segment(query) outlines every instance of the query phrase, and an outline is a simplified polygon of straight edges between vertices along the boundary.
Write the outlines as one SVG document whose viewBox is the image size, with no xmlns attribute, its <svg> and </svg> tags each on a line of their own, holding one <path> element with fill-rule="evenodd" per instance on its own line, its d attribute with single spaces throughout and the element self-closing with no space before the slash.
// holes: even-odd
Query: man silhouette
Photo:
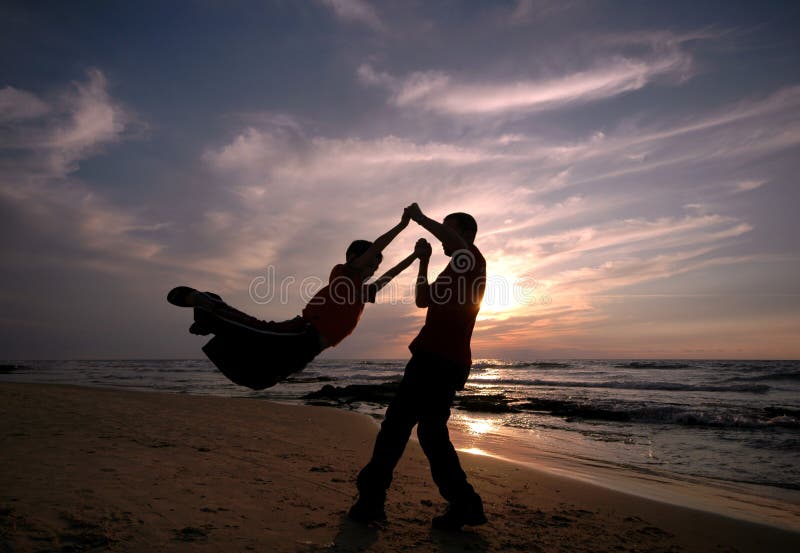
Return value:
<svg viewBox="0 0 800 553">
<path fill-rule="evenodd" d="M 416 424 L 419 442 L 429 462 L 433 478 L 441 494 L 448 502 L 447 511 L 432 520 L 434 528 L 457 531 L 464 525 L 478 525 L 486 522 L 481 498 L 469 483 L 450 440 L 447 425 L 456 391 L 463 389 L 471 366 L 470 340 L 485 288 L 485 260 L 473 242 L 477 231 L 477 225 L 473 217 L 465 213 L 450 213 L 441 224 L 425 216 L 416 203 L 406 208 L 406 214 L 441 241 L 445 254 L 451 257 L 449 264 L 433 283 L 429 284 L 427 276 L 431 247 L 422 239 L 416 244 L 415 253 L 420 260 L 416 294 L 416 307 L 427 308 L 426 321 L 418 335 L 409 346 L 412 356 L 407 365 L 397 394 L 388 407 L 376 441 L 371 459 L 357 477 L 358 499 L 348 512 L 351 518 L 362 523 L 385 519 L 384 503 L 395 466 L 401 457 L 412 430 Z"/>
</svg>

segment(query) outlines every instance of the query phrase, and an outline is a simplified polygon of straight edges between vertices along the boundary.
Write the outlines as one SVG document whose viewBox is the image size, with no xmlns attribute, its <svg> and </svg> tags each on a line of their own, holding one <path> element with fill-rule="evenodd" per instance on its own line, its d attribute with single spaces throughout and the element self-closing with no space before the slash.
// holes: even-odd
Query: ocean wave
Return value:
<svg viewBox="0 0 800 553">
<path fill-rule="evenodd" d="M 135 375 L 113 374 L 106 374 L 99 377 L 105 380 L 116 380 L 120 381 L 129 380 L 144 380 L 148 377 L 141 375 Z"/>
<path fill-rule="evenodd" d="M 755 410 L 745 413 L 716 409 L 703 410 L 686 406 L 660 406 L 610 407 L 560 400 L 531 398 L 528 402 L 512 404 L 512 408 L 521 411 L 542 412 L 552 416 L 563 417 L 569 421 L 578 419 L 585 420 L 677 425 L 686 426 L 740 428 L 786 428 L 795 429 L 800 428 L 800 417 L 796 410 L 784 409 L 777 407 Z"/>
<path fill-rule="evenodd" d="M 398 376 L 402 376 L 402 369 L 399 369 L 394 372 L 387 371 L 381 374 L 368 374 L 360 373 L 345 375 L 337 375 L 334 380 L 351 381 L 357 381 L 361 380 L 368 381 L 383 381 L 392 380 Z"/>
<path fill-rule="evenodd" d="M 800 372 L 781 372 L 779 373 L 772 373 L 757 375 L 737 376 L 726 379 L 725 382 L 755 382 L 768 380 L 789 381 L 800 381 Z"/>
<path fill-rule="evenodd" d="M 790 438 L 784 438 L 780 437 L 776 438 L 772 436 L 760 436 L 762 437 L 753 438 L 743 442 L 748 447 L 761 450 L 766 449 L 781 451 L 800 451 L 800 439 L 794 437 Z"/>
<path fill-rule="evenodd" d="M 773 373 L 778 372 L 796 372 L 800 371 L 800 361 L 763 361 L 753 360 L 749 361 L 743 360 L 710 360 L 708 361 L 698 362 L 698 365 L 710 369 L 722 369 L 735 371 L 756 372 L 768 371 Z"/>
<path fill-rule="evenodd" d="M 632 362 L 612 364 L 616 368 L 641 369 L 683 369 L 690 368 L 693 366 L 687 363 L 677 362 L 651 361 L 632 361 Z"/>
<path fill-rule="evenodd" d="M 285 382 L 288 384 L 300 384 L 326 382 L 332 382 L 338 380 L 334 378 L 327 376 L 290 376 Z"/>
<path fill-rule="evenodd" d="M 0 364 L 0 374 L 9 374 L 15 372 L 27 371 L 34 370 L 30 367 L 25 365 L 17 364 Z"/>
<path fill-rule="evenodd" d="M 472 364 L 472 370 L 491 369 L 509 369 L 532 368 L 569 368 L 573 367 L 573 363 L 549 361 L 511 362 L 484 361 L 480 361 Z"/>
<path fill-rule="evenodd" d="M 752 393 L 761 394 L 766 393 L 772 388 L 764 384 L 745 384 L 721 386 L 700 384 L 696 385 L 670 382 L 623 382 L 613 381 L 591 382 L 532 379 L 514 379 L 500 378 L 496 379 L 484 378 L 469 380 L 470 384 L 485 384 L 501 386 L 506 385 L 540 387 L 596 388 L 667 391 L 691 391 Z"/>
<path fill-rule="evenodd" d="M 789 408 L 782 406 L 769 406 L 762 409 L 767 416 L 776 418 L 779 417 L 786 417 L 786 416 L 795 418 L 800 420 L 800 409 Z"/>
<path fill-rule="evenodd" d="M 353 363 L 357 366 L 368 366 L 389 367 L 404 366 L 407 362 L 401 360 L 395 361 L 371 361 L 367 360 L 365 361 L 360 361 Z"/>
</svg>

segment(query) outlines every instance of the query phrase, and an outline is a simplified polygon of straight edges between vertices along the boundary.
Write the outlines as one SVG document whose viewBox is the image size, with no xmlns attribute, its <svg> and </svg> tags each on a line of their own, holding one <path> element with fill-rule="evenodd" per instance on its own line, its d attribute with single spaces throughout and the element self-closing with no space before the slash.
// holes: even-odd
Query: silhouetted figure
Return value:
<svg viewBox="0 0 800 553">
<path fill-rule="evenodd" d="M 471 366 L 470 340 L 485 288 L 485 260 L 473 242 L 477 231 L 477 225 L 473 217 L 464 213 L 449 214 L 441 224 L 426 217 L 415 203 L 405 209 L 412 219 L 429 231 L 442 242 L 444 253 L 451 257 L 449 264 L 433 283 L 428 284 L 427 275 L 431 246 L 423 240 L 417 243 L 415 251 L 420 260 L 416 296 L 416 306 L 427 309 L 425 325 L 409 346 L 412 356 L 407 365 L 397 394 L 388 407 L 376 441 L 371 459 L 357 477 L 358 499 L 348 512 L 351 518 L 364 522 L 385 519 L 384 503 L 395 467 L 402 455 L 413 428 L 416 424 L 419 442 L 429 461 L 433 478 L 441 494 L 448 502 L 447 512 L 433 519 L 433 527 L 455 531 L 465 525 L 478 525 L 486 522 L 481 498 L 469 483 L 450 440 L 447 425 L 456 391 L 463 389 Z"/>
<path fill-rule="evenodd" d="M 297 318 L 281 322 L 259 320 L 224 303 L 218 295 L 182 286 L 170 291 L 166 299 L 174 305 L 194 308 L 194 321 L 189 332 L 200 335 L 216 334 L 202 349 L 211 361 L 234 383 L 257 390 L 272 386 L 293 373 L 301 370 L 325 348 L 335 346 L 354 330 L 367 302 L 374 302 L 377 292 L 411 264 L 418 256 L 414 252 L 369 285 L 364 282 L 374 274 L 382 259 L 382 251 L 408 224 L 410 215 L 404 212 L 400 222 L 373 242 L 358 240 L 351 243 L 346 252 L 346 263 L 334 266 L 330 274 L 329 283 L 317 292 Z"/>
</svg>

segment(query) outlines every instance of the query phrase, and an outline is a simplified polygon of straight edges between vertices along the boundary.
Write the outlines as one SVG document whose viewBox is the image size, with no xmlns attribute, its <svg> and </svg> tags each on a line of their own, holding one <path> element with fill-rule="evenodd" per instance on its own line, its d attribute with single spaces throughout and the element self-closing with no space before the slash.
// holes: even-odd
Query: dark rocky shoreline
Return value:
<svg viewBox="0 0 800 553">
<path fill-rule="evenodd" d="M 24 365 L 8 364 L 0 364 L 0 374 L 9 374 L 21 370 L 31 368 Z"/>
<path fill-rule="evenodd" d="M 571 402 L 533 398 L 529 398 L 525 401 L 513 400 L 502 394 L 480 395 L 463 394 L 457 397 L 454 403 L 455 408 L 470 412 L 499 414 L 504 413 L 535 412 L 569 419 L 581 419 L 615 421 L 630 421 L 630 415 L 625 412 L 586 406 Z M 362 402 L 387 405 L 395 395 L 399 386 L 399 380 L 378 384 L 354 384 L 341 387 L 327 384 L 317 391 L 305 395 L 301 398 L 310 404 L 343 407 L 349 407 Z"/>
</svg>

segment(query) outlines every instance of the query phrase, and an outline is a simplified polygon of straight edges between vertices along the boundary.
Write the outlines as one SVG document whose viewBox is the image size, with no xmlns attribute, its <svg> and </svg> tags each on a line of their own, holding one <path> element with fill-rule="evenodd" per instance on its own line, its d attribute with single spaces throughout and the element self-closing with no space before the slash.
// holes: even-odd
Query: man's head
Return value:
<svg viewBox="0 0 800 553">
<path fill-rule="evenodd" d="M 443 224 L 448 227 L 454 230 L 464 239 L 467 244 L 473 243 L 477 233 L 477 223 L 473 217 L 467 213 L 458 212 L 447 215 L 444 219 Z M 450 257 L 454 252 L 445 248 L 444 253 Z"/>
<path fill-rule="evenodd" d="M 360 257 L 372 246 L 372 242 L 367 240 L 355 240 L 348 246 L 346 253 L 346 262 L 350 263 Z M 368 278 L 376 272 L 382 260 L 382 254 L 378 253 L 366 264 L 361 272 L 364 279 Z"/>
</svg>

